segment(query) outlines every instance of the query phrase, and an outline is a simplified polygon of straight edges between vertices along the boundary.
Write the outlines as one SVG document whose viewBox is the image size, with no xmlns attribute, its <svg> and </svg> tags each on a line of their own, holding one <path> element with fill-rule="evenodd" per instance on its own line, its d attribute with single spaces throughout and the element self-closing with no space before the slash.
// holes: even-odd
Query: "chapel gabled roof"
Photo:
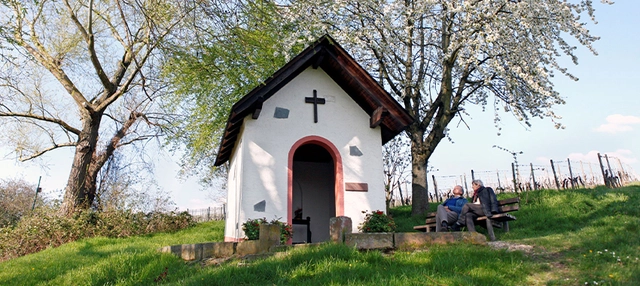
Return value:
<svg viewBox="0 0 640 286">
<path fill-rule="evenodd" d="M 315 68 L 320 67 L 369 115 L 377 120 L 381 130 L 381 139 L 383 145 L 401 132 L 414 120 L 398 102 L 375 81 L 371 75 L 367 72 L 332 38 L 328 35 L 324 35 L 290 61 L 259 86 L 255 88 L 233 105 L 224 131 L 214 165 L 219 166 L 229 160 L 239 135 L 244 119 L 247 115 L 252 115 L 257 118 L 262 108 L 261 104 L 311 65 Z"/>
</svg>

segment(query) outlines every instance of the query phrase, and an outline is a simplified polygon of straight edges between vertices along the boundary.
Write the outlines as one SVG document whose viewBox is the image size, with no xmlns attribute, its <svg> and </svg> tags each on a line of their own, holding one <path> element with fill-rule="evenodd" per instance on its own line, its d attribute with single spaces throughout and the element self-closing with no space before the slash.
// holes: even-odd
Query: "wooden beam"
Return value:
<svg viewBox="0 0 640 286">
<path fill-rule="evenodd" d="M 254 104 L 254 110 L 251 118 L 255 120 L 258 119 L 261 112 L 264 100 L 263 97 L 259 97 Z"/>
<path fill-rule="evenodd" d="M 324 48 L 321 53 L 317 57 L 314 61 L 312 65 L 313 70 L 314 69 L 317 69 L 323 61 L 325 56 Z"/>
<path fill-rule="evenodd" d="M 375 128 L 379 126 L 382 122 L 385 116 L 389 113 L 384 107 L 380 106 L 372 113 L 370 120 L 370 128 Z"/>
</svg>

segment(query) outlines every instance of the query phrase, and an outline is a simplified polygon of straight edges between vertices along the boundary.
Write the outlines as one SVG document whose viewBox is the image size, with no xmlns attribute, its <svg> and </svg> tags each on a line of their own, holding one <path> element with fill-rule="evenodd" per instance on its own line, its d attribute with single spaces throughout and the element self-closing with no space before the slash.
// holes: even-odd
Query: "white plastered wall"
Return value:
<svg viewBox="0 0 640 286">
<path fill-rule="evenodd" d="M 261 218 L 287 220 L 288 184 L 288 157 L 291 147 L 299 140 L 307 136 L 319 136 L 328 140 L 339 150 L 343 166 L 343 183 L 368 183 L 368 192 L 344 191 L 344 215 L 352 218 L 354 233 L 363 219 L 365 210 L 385 210 L 380 127 L 369 128 L 369 116 L 320 68 L 314 69 L 310 67 L 304 71 L 264 102 L 259 119 L 253 120 L 249 115 L 245 119 L 239 140 L 231 160 L 232 167 L 237 163 L 239 169 L 235 180 L 229 180 L 229 213 L 232 213 L 232 200 L 240 198 L 239 212 L 232 219 L 231 215 L 226 224 L 225 236 L 235 234 L 236 222 L 239 227 L 236 238 L 243 238 L 242 223 L 248 219 Z M 305 103 L 304 97 L 313 97 L 313 90 L 317 90 L 318 97 L 325 98 L 326 103 L 318 106 L 318 123 L 313 122 L 313 104 Z M 289 114 L 287 119 L 274 118 L 275 107 L 289 109 Z M 350 146 L 355 146 L 362 152 L 361 156 L 350 156 Z M 265 204 L 264 212 L 254 210 L 254 205 L 264 200 Z M 237 191 L 241 194 L 231 194 Z"/>
</svg>

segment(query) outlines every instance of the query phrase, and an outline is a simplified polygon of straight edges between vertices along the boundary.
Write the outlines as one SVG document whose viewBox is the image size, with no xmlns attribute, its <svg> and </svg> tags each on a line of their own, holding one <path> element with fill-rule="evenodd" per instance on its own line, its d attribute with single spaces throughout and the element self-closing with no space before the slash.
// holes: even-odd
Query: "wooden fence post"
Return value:
<svg viewBox="0 0 640 286">
<path fill-rule="evenodd" d="M 623 176 L 625 181 L 625 182 L 629 181 L 626 172 L 625 172 L 622 164 L 620 159 L 618 158 L 616 158 L 618 162 L 620 169 L 619 174 L 620 172 L 620 178 L 622 182 Z"/>
<path fill-rule="evenodd" d="M 537 184 L 535 178 L 534 170 L 533 165 L 534 164 L 530 163 L 531 170 L 531 174 L 533 182 L 533 189 L 536 190 L 537 190 Z"/>
<path fill-rule="evenodd" d="M 475 179 L 474 170 L 472 169 L 471 171 L 472 181 L 476 180 Z"/>
<path fill-rule="evenodd" d="M 610 187 L 609 179 L 608 178 L 602 162 L 602 157 L 600 153 L 597 153 L 598 158 L 599 162 L 603 177 L 604 181 L 606 187 Z"/>
<path fill-rule="evenodd" d="M 436 199 L 437 200 L 439 196 L 438 195 L 438 188 L 436 180 L 434 175 L 432 175 L 432 177 L 434 188 L 434 195 Z"/>
<path fill-rule="evenodd" d="M 611 179 L 614 179 L 614 180 L 610 182 L 610 186 L 613 188 L 614 187 L 616 187 L 616 182 L 614 178 L 614 172 L 613 174 L 609 161 L 608 156 L 609 155 L 605 154 L 605 157 L 607 164 L 609 172 L 609 175 Z"/>
<path fill-rule="evenodd" d="M 497 169 L 496 172 L 498 183 L 498 188 L 502 188 L 501 186 L 501 182 L 499 176 L 499 172 Z"/>
<path fill-rule="evenodd" d="M 514 189 L 515 193 L 518 193 L 517 180 L 516 178 L 515 165 L 514 163 L 511 163 L 512 169 L 513 181 Z"/>
<path fill-rule="evenodd" d="M 570 161 L 570 160 L 568 157 L 567 160 L 568 166 L 570 177 L 572 189 L 575 189 L 574 180 L 574 179 L 571 166 Z"/>
<path fill-rule="evenodd" d="M 554 176 L 555 182 L 557 189 L 558 190 L 560 190 L 560 186 L 559 182 L 555 169 L 554 163 L 552 159 L 550 160 L 552 171 Z"/>
<path fill-rule="evenodd" d="M 464 175 L 465 194 L 465 196 L 468 196 L 469 194 L 469 190 L 467 181 L 466 172 Z"/>
</svg>

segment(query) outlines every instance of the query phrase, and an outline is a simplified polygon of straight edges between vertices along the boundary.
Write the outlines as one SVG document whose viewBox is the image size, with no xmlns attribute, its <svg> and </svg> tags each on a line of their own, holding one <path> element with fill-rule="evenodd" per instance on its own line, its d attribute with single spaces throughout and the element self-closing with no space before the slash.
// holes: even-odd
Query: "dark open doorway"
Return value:
<svg viewBox="0 0 640 286">
<path fill-rule="evenodd" d="M 336 216 L 335 179 L 334 161 L 330 153 L 324 147 L 314 144 L 305 144 L 296 149 L 293 160 L 293 183 L 292 202 L 293 212 L 302 208 L 301 218 L 310 217 L 310 227 L 312 234 L 312 242 L 319 242 L 329 240 L 329 219 Z M 306 226 L 298 225 L 294 225 L 294 242 L 307 241 L 306 232 Z"/>
</svg>

